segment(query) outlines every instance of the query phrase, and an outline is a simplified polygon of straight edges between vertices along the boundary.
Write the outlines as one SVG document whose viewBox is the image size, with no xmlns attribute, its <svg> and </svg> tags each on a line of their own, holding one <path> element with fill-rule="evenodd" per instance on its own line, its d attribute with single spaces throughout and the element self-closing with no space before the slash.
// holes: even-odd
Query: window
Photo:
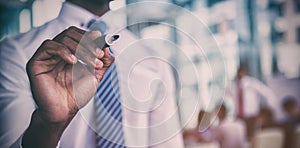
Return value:
<svg viewBox="0 0 300 148">
<path fill-rule="evenodd" d="M 297 33 L 296 31 L 297 35 L 297 43 L 300 44 L 300 26 L 297 27 Z"/>
<path fill-rule="evenodd" d="M 39 26 L 52 19 L 53 19 L 58 16 L 59 12 L 61 8 L 62 2 L 62 0 L 47 0 L 39 1 L 41 0 L 36 0 L 33 4 L 32 8 L 33 14 L 33 26 Z"/>
<path fill-rule="evenodd" d="M 207 0 L 207 6 L 210 7 L 211 7 L 216 4 L 225 0 Z"/>
<path fill-rule="evenodd" d="M 294 7 L 295 13 L 296 13 L 300 14 L 300 1 L 298 0 L 294 0 Z"/>
<path fill-rule="evenodd" d="M 20 13 L 19 17 L 20 19 L 20 32 L 25 32 L 29 30 L 30 30 L 31 26 L 31 21 L 30 10 L 28 9 L 23 9 Z"/>
</svg>

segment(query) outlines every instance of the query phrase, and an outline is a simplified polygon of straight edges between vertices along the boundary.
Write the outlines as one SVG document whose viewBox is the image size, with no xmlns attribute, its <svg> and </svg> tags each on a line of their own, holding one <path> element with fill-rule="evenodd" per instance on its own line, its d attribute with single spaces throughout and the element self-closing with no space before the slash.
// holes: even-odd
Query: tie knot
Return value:
<svg viewBox="0 0 300 148">
<path fill-rule="evenodd" d="M 107 30 L 107 24 L 104 22 L 100 20 L 93 19 L 89 21 L 87 25 L 87 28 L 92 31 L 98 30 L 99 31 L 103 34 L 105 34 Z"/>
</svg>

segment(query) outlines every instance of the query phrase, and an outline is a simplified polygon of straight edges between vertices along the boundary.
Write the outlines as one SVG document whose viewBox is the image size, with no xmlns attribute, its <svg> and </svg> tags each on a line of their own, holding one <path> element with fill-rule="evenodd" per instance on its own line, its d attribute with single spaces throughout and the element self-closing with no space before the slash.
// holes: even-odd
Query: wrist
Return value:
<svg viewBox="0 0 300 148">
<path fill-rule="evenodd" d="M 77 113 L 79 111 L 65 111 L 59 110 L 53 111 L 49 113 L 50 112 L 46 112 L 43 110 L 38 109 L 33 113 L 32 118 L 34 118 L 38 121 L 44 124 L 46 124 L 50 126 L 58 126 L 63 125 L 70 122 L 74 117 Z"/>
<path fill-rule="evenodd" d="M 68 125 L 68 124 L 71 120 L 71 117 L 64 120 L 57 121 L 53 120 L 49 120 L 46 118 L 45 117 L 39 110 L 35 110 L 32 115 L 32 119 L 31 119 L 34 125 L 35 124 L 41 126 L 42 126 L 46 127 L 50 129 L 54 128 L 55 129 L 59 129 L 63 128 Z"/>
<path fill-rule="evenodd" d="M 22 142 L 22 146 L 25 147 L 56 147 L 61 136 L 63 132 L 70 122 L 72 120 L 68 120 L 63 122 L 50 122 L 46 120 L 44 120 L 38 110 L 35 110 L 32 115 L 31 121 L 29 126 L 27 130 L 25 131 Z"/>
</svg>

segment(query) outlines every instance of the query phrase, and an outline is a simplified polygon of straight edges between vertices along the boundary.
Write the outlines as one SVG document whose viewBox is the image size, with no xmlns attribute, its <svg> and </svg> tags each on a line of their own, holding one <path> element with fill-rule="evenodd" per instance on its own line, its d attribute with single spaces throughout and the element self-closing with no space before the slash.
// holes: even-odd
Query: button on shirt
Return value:
<svg viewBox="0 0 300 148">
<path fill-rule="evenodd" d="M 156 53 L 138 44 L 132 44 L 128 49 L 128 43 L 134 43 L 137 39 L 128 30 L 124 29 L 117 33 L 121 36 L 116 45 L 112 47 L 116 60 L 116 62 L 120 84 L 123 120 L 126 147 L 135 147 L 133 146 L 146 147 L 150 145 L 153 147 L 183 147 L 183 144 L 180 133 L 177 129 L 180 129 L 174 94 L 174 84 L 169 66 L 159 60 L 151 59 L 143 61 L 131 68 L 132 64 L 140 58 Z M 65 2 L 58 17 L 40 27 L 35 28 L 25 33 L 5 39 L 1 42 L 0 49 L 0 114 L 1 121 L 0 128 L 0 147 L 19 147 L 21 142 L 22 136 L 30 123 L 31 114 L 37 107 L 32 97 L 29 82 L 25 68 L 27 62 L 44 40 L 51 39 L 68 27 L 75 26 L 85 29 L 85 23 L 96 17 L 88 11 L 68 2 Z M 93 121 L 93 101 L 90 101 L 74 118 L 64 132 L 61 138 L 59 147 L 88 148 L 95 147 L 95 134 L 91 125 Z M 153 79 L 157 79 L 164 80 L 164 85 L 157 83 L 151 83 Z M 149 84 L 151 84 L 151 90 L 149 90 Z"/>
</svg>

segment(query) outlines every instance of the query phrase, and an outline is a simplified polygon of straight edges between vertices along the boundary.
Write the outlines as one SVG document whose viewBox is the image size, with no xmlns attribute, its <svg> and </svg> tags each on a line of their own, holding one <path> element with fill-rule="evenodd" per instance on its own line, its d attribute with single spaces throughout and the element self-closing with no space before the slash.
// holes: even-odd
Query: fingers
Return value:
<svg viewBox="0 0 300 148">
<path fill-rule="evenodd" d="M 54 57 L 58 56 L 66 62 L 70 64 L 74 64 L 77 62 L 77 58 L 74 55 L 65 45 L 55 42 L 51 40 L 47 40 L 45 41 L 44 41 L 36 53 L 36 56 L 34 56 L 35 60 L 38 61 L 43 61 L 47 60 L 48 62 L 48 64 L 56 63 L 56 62 L 58 59 Z"/>
<path fill-rule="evenodd" d="M 81 39 L 80 44 L 80 45 L 86 49 L 88 50 L 85 52 L 89 52 L 90 55 L 94 55 L 96 57 L 100 59 L 102 58 L 104 54 L 101 48 L 100 49 L 94 41 L 95 39 L 100 37 L 101 35 L 102 34 L 98 31 L 90 31 L 92 32 L 87 32 L 83 38 Z"/>
<path fill-rule="evenodd" d="M 104 65 L 102 66 L 106 68 L 107 68 L 113 63 L 115 58 L 111 55 L 110 50 L 108 47 L 103 49 L 104 53 L 104 55 L 102 59 Z"/>
<path fill-rule="evenodd" d="M 48 40 L 44 41 L 30 61 L 29 64 L 34 62 L 38 65 L 40 65 L 34 61 L 43 61 L 43 67 L 47 66 L 49 70 L 58 69 L 60 68 L 56 66 L 59 62 L 62 69 L 64 64 L 70 64 L 72 65 L 80 61 L 84 62 L 85 66 L 89 71 L 95 75 L 98 81 L 100 81 L 108 67 L 113 63 L 114 57 L 110 53 L 109 48 L 101 49 L 95 44 L 94 39 L 101 37 L 101 33 L 98 31 L 87 32 L 83 30 L 74 27 L 70 27 L 58 35 L 52 40 Z M 66 63 L 60 63 L 64 61 Z"/>
<path fill-rule="evenodd" d="M 102 59 L 103 67 L 104 68 L 95 68 L 94 71 L 95 76 L 98 83 L 102 80 L 106 71 L 111 65 L 114 61 L 115 58 L 112 56 L 109 50 L 109 48 L 105 48 L 103 49 L 104 51 L 104 55 Z"/>
<path fill-rule="evenodd" d="M 94 42 L 94 38 L 95 39 L 101 36 L 101 33 L 98 31 L 87 32 L 83 30 L 79 29 L 75 27 L 70 27 L 54 38 L 53 40 L 58 42 L 66 46 L 78 59 L 86 64 L 91 67 L 95 68 L 99 68 L 103 66 L 103 62 L 102 64 L 101 59 L 104 55 L 104 52 L 99 48 L 97 46 Z"/>
<path fill-rule="evenodd" d="M 64 37 L 61 42 L 64 45 L 73 53 L 75 53 L 75 56 L 83 62 L 88 65 L 92 68 L 97 68 L 102 67 L 103 63 L 99 60 L 104 56 L 104 52 L 99 48 L 87 45 L 85 45 L 85 47 L 81 44 L 79 44 L 75 41 L 69 37 Z"/>
</svg>

